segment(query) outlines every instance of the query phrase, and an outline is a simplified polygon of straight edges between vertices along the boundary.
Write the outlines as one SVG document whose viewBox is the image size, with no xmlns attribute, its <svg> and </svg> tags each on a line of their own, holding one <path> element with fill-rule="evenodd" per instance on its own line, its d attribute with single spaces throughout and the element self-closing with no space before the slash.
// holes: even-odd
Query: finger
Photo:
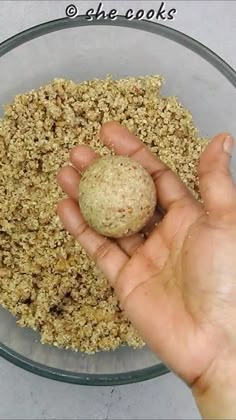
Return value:
<svg viewBox="0 0 236 420">
<path fill-rule="evenodd" d="M 119 154 L 131 157 L 140 163 L 150 174 L 152 176 L 156 186 L 157 194 L 157 201 L 164 210 L 168 210 L 171 206 L 180 200 L 185 199 L 194 200 L 194 199 L 190 191 L 174 172 L 172 171 L 159 159 L 133 134 L 126 128 L 115 122 L 108 122 L 103 125 L 101 129 L 100 136 L 104 144 Z"/>
<path fill-rule="evenodd" d="M 60 169 L 57 175 L 57 181 L 60 186 L 65 193 L 74 200 L 78 200 L 78 191 L 80 178 L 80 173 L 86 170 L 87 167 L 90 166 L 93 161 L 99 158 L 99 154 L 95 153 L 91 148 L 87 146 L 81 145 L 82 146 L 77 146 L 72 149 L 70 153 L 70 160 L 74 167 L 68 166 L 64 167 Z"/>
<path fill-rule="evenodd" d="M 236 190 L 231 176 L 229 167 L 234 140 L 226 133 L 217 135 L 206 148 L 201 157 L 199 167 L 199 182 L 200 192 L 207 212 L 217 214 L 224 214 L 236 210 Z"/>
<path fill-rule="evenodd" d="M 80 212 L 79 207 L 71 198 L 60 201 L 57 207 L 57 212 L 63 225 L 67 231 L 73 235 L 79 242 L 96 264 L 103 272 L 113 287 L 115 285 L 116 279 L 124 266 L 128 262 L 129 258 L 119 247 L 116 243 L 109 239 L 100 235 L 89 227 L 85 222 Z"/>
<path fill-rule="evenodd" d="M 59 170 L 59 171 L 57 175 L 57 181 L 61 188 L 68 196 L 74 200 L 78 200 L 78 193 L 80 177 L 79 173 L 72 167 L 70 166 L 66 166 Z"/>
<path fill-rule="evenodd" d="M 74 167 L 81 173 L 83 173 L 92 163 L 94 161 L 100 157 L 101 156 L 88 146 L 82 145 L 81 145 L 73 148 L 70 153 L 70 160 Z"/>
</svg>

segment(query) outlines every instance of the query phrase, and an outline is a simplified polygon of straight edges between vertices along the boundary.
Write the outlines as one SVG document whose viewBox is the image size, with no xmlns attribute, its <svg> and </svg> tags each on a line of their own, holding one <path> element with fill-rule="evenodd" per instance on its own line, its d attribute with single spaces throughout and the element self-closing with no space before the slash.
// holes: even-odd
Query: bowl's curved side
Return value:
<svg viewBox="0 0 236 420">
<path fill-rule="evenodd" d="M 169 373 L 170 371 L 165 365 L 161 363 L 148 368 L 138 370 L 120 374 L 105 374 L 101 375 L 89 374 L 79 374 L 54 368 L 46 367 L 42 364 L 35 362 L 33 362 L 29 359 L 13 351 L 6 346 L 1 344 L 0 347 L 0 355 L 6 360 L 13 363 L 13 364 L 30 372 L 49 379 L 80 385 L 103 386 L 121 385 L 144 381 L 150 379 Z"/>
<path fill-rule="evenodd" d="M 236 73 L 234 69 L 209 48 L 193 38 L 179 31 L 160 24 L 144 20 L 128 20 L 123 16 L 119 15 L 116 20 L 112 21 L 108 20 L 88 20 L 84 14 L 73 19 L 67 18 L 62 18 L 40 24 L 23 31 L 15 35 L 0 43 L 0 57 L 15 48 L 31 40 L 50 33 L 64 29 L 76 27 L 101 25 L 106 26 L 111 26 L 126 27 L 153 33 L 169 39 L 191 50 L 203 58 L 215 67 L 219 72 L 225 76 L 232 85 L 236 87 Z"/>
</svg>

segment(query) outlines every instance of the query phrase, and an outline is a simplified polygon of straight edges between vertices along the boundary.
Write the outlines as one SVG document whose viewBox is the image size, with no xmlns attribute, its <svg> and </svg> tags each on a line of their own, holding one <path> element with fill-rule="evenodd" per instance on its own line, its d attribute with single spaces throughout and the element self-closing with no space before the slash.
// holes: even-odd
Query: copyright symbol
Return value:
<svg viewBox="0 0 236 420">
<path fill-rule="evenodd" d="M 77 8 L 74 4 L 71 4 L 67 6 L 65 12 L 67 17 L 72 18 L 76 17 L 78 13 L 78 9 Z"/>
</svg>

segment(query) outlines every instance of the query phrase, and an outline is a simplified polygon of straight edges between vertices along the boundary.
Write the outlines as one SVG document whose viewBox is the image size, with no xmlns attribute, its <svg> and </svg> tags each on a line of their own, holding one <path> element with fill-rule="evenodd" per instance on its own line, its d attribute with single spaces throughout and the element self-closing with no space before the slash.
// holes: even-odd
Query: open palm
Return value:
<svg viewBox="0 0 236 420">
<path fill-rule="evenodd" d="M 203 204 L 198 203 L 178 177 L 159 160 L 130 132 L 116 123 L 106 123 L 101 129 L 101 138 L 106 145 L 113 148 L 116 153 L 129 156 L 141 163 L 153 177 L 156 186 L 158 203 L 165 213 L 160 223 L 149 228 L 149 233 L 147 239 L 140 234 L 114 241 L 100 235 L 87 226 L 82 217 L 76 201 L 80 174 L 98 155 L 87 146 L 79 146 L 71 151 L 71 161 L 74 167 L 69 166 L 61 169 L 58 175 L 58 182 L 69 197 L 58 204 L 58 213 L 66 229 L 73 234 L 105 274 L 113 287 L 127 315 L 146 342 L 159 356 L 165 363 L 191 385 L 215 362 L 220 355 L 234 347 L 236 342 L 236 258 L 234 257 L 236 240 L 236 190 L 228 170 L 230 158 L 229 148 L 231 140 L 224 134 L 215 137 L 202 155 L 199 170 L 200 188 Z"/>
</svg>

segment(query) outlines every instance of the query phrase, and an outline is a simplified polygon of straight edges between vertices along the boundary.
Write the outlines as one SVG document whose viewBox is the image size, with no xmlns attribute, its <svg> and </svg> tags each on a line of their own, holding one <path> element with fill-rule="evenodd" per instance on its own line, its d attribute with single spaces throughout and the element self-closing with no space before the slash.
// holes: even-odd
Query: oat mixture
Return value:
<svg viewBox="0 0 236 420">
<path fill-rule="evenodd" d="M 12 104 L 5 106 L 5 114 L 0 124 L 0 303 L 17 317 L 19 326 L 27 326 L 40 331 L 42 342 L 85 352 L 114 349 L 123 344 L 136 347 L 144 344 L 119 308 L 117 301 L 106 280 L 80 246 L 62 227 L 55 212 L 57 202 L 63 195 L 56 183 L 55 177 L 59 168 L 68 163 L 69 150 L 77 144 L 88 144 L 103 155 L 110 153 L 100 142 L 98 134 L 101 124 L 106 121 L 115 120 L 126 126 L 142 139 L 146 145 L 176 172 L 195 194 L 199 195 L 196 169 L 200 154 L 207 143 L 206 139 L 199 138 L 193 124 L 191 114 L 183 108 L 175 97 L 162 97 L 159 93 L 163 80 L 158 75 L 138 78 L 94 80 L 77 84 L 71 81 L 60 79 L 55 80 L 50 84 L 28 93 L 16 96 Z"/>
<path fill-rule="evenodd" d="M 80 180 L 78 197 L 79 201 L 80 210 L 87 223 L 103 236 L 115 238 L 122 238 L 141 231 L 146 226 L 155 212 L 157 199 L 156 188 L 153 179 L 142 165 L 127 156 L 108 155 L 95 160 L 85 171 Z"/>
</svg>

